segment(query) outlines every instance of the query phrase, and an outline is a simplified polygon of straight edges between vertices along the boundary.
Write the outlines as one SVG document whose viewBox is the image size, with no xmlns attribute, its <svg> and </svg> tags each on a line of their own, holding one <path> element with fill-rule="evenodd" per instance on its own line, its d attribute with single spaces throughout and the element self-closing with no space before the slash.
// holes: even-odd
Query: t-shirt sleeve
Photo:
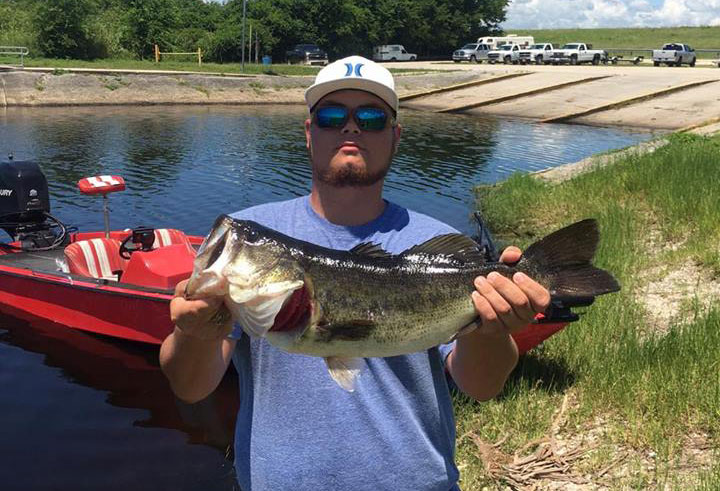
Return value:
<svg viewBox="0 0 720 491">
<path fill-rule="evenodd" d="M 442 362 L 444 367 L 446 367 L 446 364 L 447 358 L 455 347 L 456 341 L 452 341 L 452 342 L 445 344 L 443 344 L 438 347 L 441 357 Z"/>
<path fill-rule="evenodd" d="M 239 323 L 235 322 L 233 325 L 233 328 L 231 332 L 227 337 L 230 339 L 237 340 L 241 338 L 244 332 L 242 327 Z"/>
<path fill-rule="evenodd" d="M 453 390 L 459 390 L 453 379 L 448 369 L 447 365 L 447 361 L 448 357 L 452 351 L 455 347 L 457 341 L 452 341 L 451 343 L 441 344 L 438 348 L 443 366 L 445 373 L 446 380 L 450 389 Z"/>
</svg>

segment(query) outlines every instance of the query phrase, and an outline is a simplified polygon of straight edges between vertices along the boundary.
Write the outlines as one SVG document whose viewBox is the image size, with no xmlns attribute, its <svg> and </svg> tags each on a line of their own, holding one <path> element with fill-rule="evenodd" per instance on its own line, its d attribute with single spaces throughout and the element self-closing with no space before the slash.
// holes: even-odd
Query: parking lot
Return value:
<svg viewBox="0 0 720 491">
<path fill-rule="evenodd" d="M 496 65 L 443 62 L 419 62 L 385 63 L 386 67 L 471 71 L 480 80 L 487 79 L 487 83 L 438 93 L 403 101 L 404 107 L 441 112 L 480 113 L 544 121 L 675 130 L 698 125 L 720 125 L 720 70 L 707 60 L 699 60 L 697 67 L 668 67 L 613 65 Z M 517 77 L 505 78 L 505 74 L 523 74 Z"/>
</svg>

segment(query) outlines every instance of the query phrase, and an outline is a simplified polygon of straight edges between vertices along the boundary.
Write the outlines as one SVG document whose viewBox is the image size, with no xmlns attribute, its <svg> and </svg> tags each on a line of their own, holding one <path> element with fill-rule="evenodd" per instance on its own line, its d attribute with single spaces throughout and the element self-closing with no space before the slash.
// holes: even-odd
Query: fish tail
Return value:
<svg viewBox="0 0 720 491">
<path fill-rule="evenodd" d="M 596 220 L 592 219 L 585 219 L 554 232 L 534 243 L 525 250 L 516 268 L 533 276 L 545 279 L 545 284 L 554 299 L 570 303 L 583 301 L 598 295 L 619 291 L 621 287 L 611 273 L 591 265 L 600 237 Z"/>
</svg>

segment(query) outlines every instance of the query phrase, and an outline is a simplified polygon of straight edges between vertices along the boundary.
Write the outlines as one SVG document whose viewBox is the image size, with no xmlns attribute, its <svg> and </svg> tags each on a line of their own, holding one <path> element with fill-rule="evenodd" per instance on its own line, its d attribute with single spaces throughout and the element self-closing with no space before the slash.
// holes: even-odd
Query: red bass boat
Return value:
<svg viewBox="0 0 720 491">
<path fill-rule="evenodd" d="M 155 229 L 147 227 L 109 231 L 108 194 L 124 190 L 125 184 L 121 176 L 100 176 L 81 179 L 77 185 L 82 194 L 103 196 L 105 231 L 72 232 L 59 220 L 50 214 L 50 202 L 46 178 L 36 163 L 11 160 L 0 165 L 0 227 L 12 238 L 8 244 L 0 243 L 0 312 L 32 322 L 39 319 L 57 324 L 59 328 L 68 327 L 119 338 L 147 343 L 159 344 L 173 330 L 168 307 L 177 283 L 190 276 L 196 251 L 204 238 L 199 236 L 189 236 L 177 229 Z M 520 352 L 526 352 L 577 318 L 566 306 L 555 305 L 552 316 L 538 316 L 537 322 L 515 336 Z"/>
<path fill-rule="evenodd" d="M 82 179 L 77 183 L 81 193 L 103 196 L 106 231 L 70 233 L 66 226 L 50 214 L 50 203 L 46 178 L 36 163 L 11 161 L 0 165 L 0 226 L 13 240 L 7 244 L 0 244 L 0 311 L 31 322 L 37 319 L 48 320 L 60 325 L 124 339 L 159 344 L 172 330 L 168 305 L 177 283 L 190 276 L 196 249 L 204 237 L 188 236 L 180 230 L 140 227 L 130 230 L 109 231 L 108 193 L 125 190 L 124 180 L 118 176 L 101 176 Z"/>
</svg>

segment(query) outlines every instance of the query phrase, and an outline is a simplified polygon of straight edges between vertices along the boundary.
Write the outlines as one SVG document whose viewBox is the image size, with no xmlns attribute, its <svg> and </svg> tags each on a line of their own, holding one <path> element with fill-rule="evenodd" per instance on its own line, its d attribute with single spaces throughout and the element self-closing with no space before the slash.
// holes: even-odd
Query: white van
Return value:
<svg viewBox="0 0 720 491">
<path fill-rule="evenodd" d="M 513 34 L 505 36 L 492 36 L 482 37 L 477 40 L 477 43 L 486 44 L 492 47 L 490 48 L 495 50 L 499 46 L 507 44 L 514 44 L 518 45 L 522 48 L 535 44 L 534 37 L 532 36 L 519 36 Z"/>
<path fill-rule="evenodd" d="M 374 47 L 373 54 L 373 60 L 378 61 L 413 61 L 417 59 L 417 55 L 413 53 L 408 53 L 402 45 L 383 45 Z"/>
</svg>

